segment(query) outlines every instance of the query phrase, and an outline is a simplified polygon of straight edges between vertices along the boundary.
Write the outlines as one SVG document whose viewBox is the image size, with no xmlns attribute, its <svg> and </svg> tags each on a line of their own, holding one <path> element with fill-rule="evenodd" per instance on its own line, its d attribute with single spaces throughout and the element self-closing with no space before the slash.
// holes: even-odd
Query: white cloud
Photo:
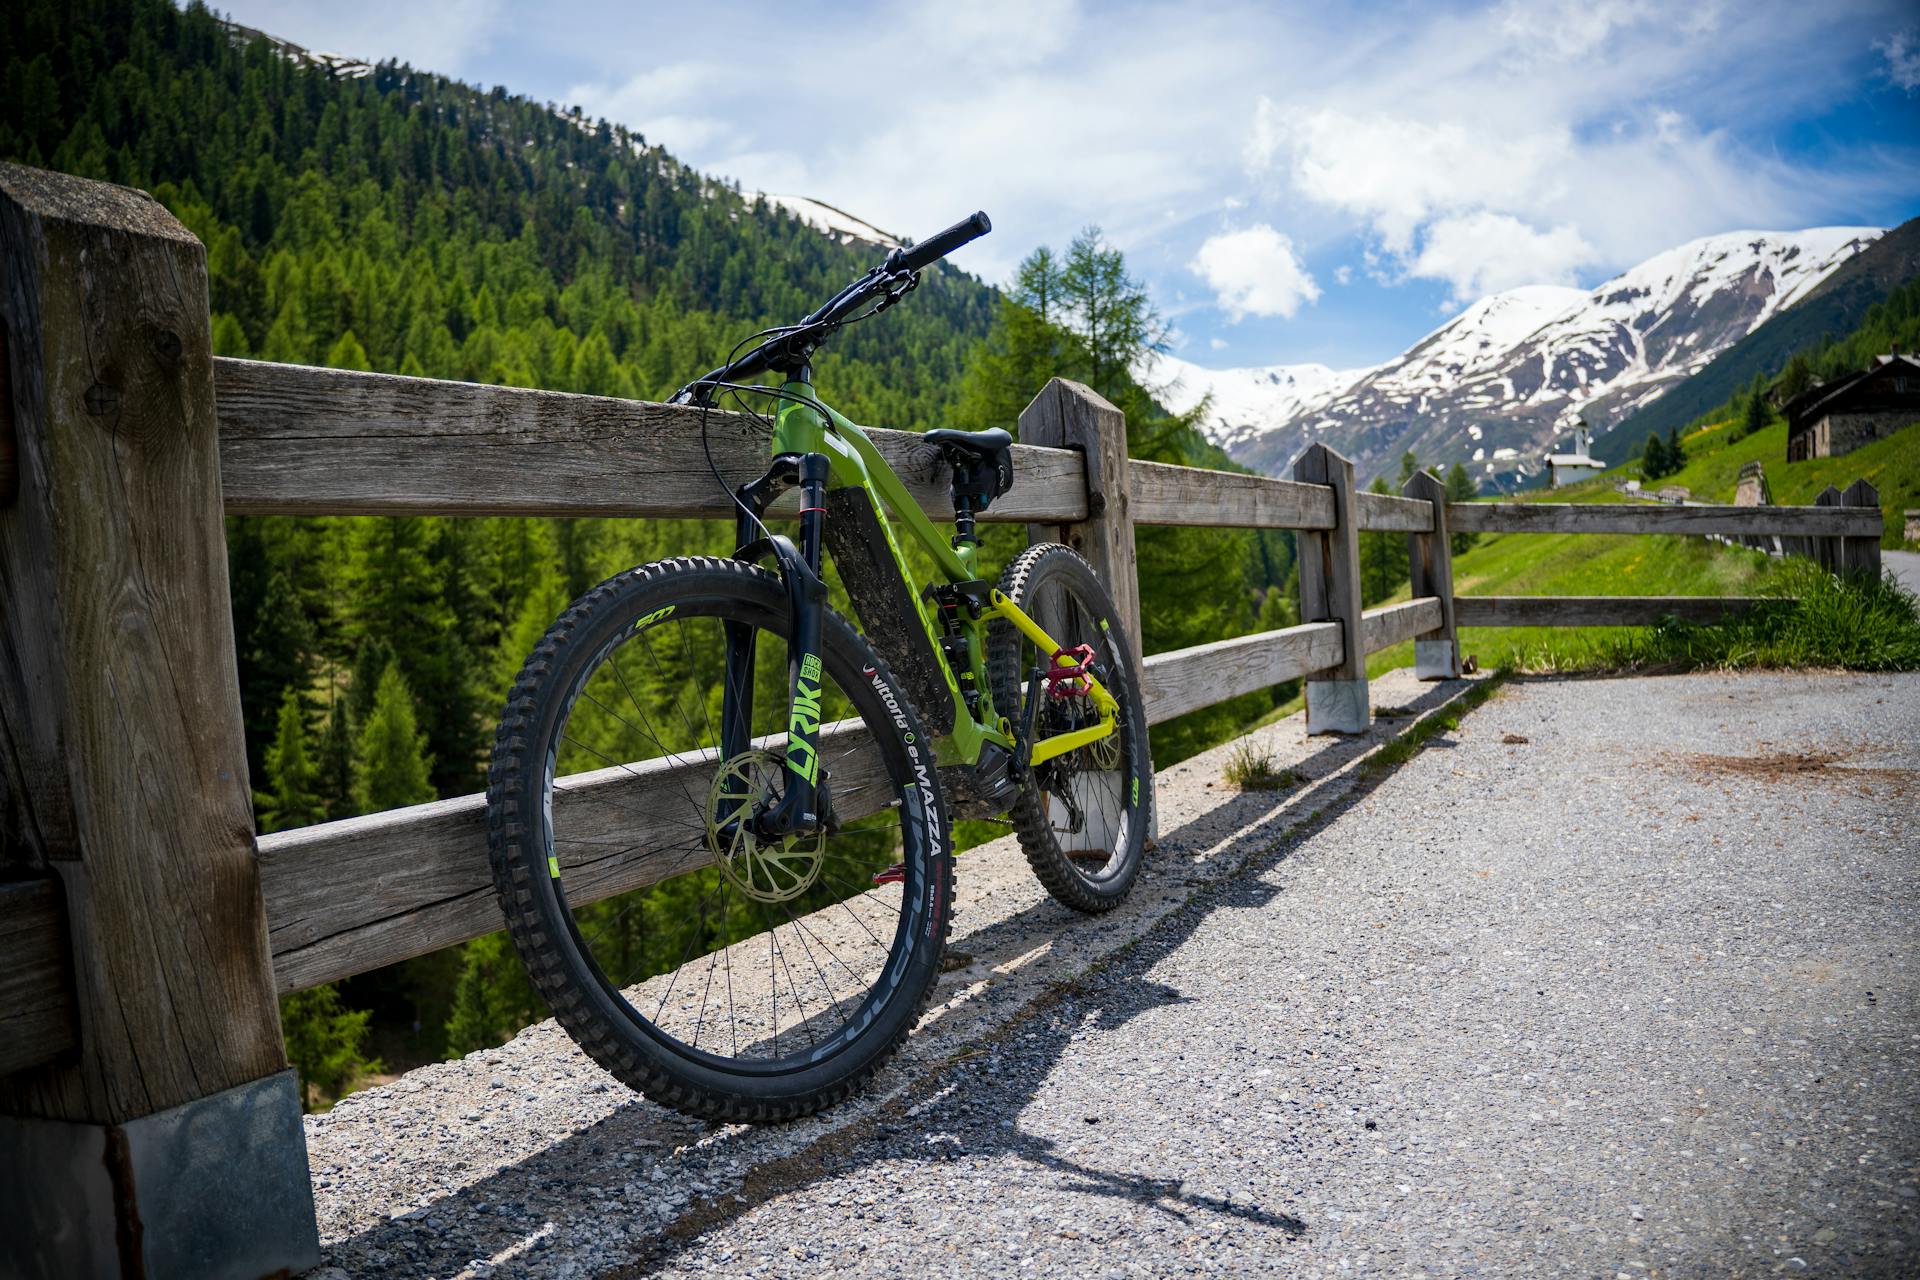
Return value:
<svg viewBox="0 0 1920 1280">
<path fill-rule="evenodd" d="M 1500 10 L 1502 32 L 1517 55 L 1568 60 L 1590 57 L 1618 31 L 1638 25 L 1657 12 L 1644 0 L 1509 0 Z"/>
<path fill-rule="evenodd" d="M 1453 306 L 1466 304 L 1486 294 L 1526 284 L 1574 284 L 1579 269 L 1593 260 L 1595 251 L 1572 225 L 1561 225 L 1542 232 L 1513 216 L 1482 211 L 1439 219 L 1425 230 L 1418 255 L 1407 266 L 1410 274 L 1448 283 Z"/>
<path fill-rule="evenodd" d="M 1317 301 L 1321 291 L 1296 254 L 1290 239 L 1269 225 L 1261 224 L 1246 229 L 1214 235 L 1204 242 L 1188 267 L 1215 289 L 1217 301 L 1235 323 L 1248 315 L 1292 317 L 1302 304 Z"/>
<path fill-rule="evenodd" d="M 1913 30 L 1903 30 L 1883 39 L 1875 41 L 1874 48 L 1882 54 L 1887 64 L 1886 75 L 1898 87 L 1908 92 L 1920 89 L 1920 32 Z"/>
<path fill-rule="evenodd" d="M 1422 223 L 1437 213 L 1538 201 L 1557 184 L 1555 171 L 1572 144 L 1565 129 L 1478 131 L 1456 122 L 1432 122 L 1381 113 L 1357 115 L 1330 108 L 1292 114 L 1279 130 L 1291 152 L 1291 178 L 1294 189 L 1309 198 L 1367 218 L 1389 252 L 1407 254 Z M 1255 132 L 1262 129 L 1263 110 L 1256 110 Z"/>
<path fill-rule="evenodd" d="M 1216 351 L 1224 350 L 1229 345 L 1225 339 L 1216 336 L 1209 339 L 1209 349 Z"/>
</svg>

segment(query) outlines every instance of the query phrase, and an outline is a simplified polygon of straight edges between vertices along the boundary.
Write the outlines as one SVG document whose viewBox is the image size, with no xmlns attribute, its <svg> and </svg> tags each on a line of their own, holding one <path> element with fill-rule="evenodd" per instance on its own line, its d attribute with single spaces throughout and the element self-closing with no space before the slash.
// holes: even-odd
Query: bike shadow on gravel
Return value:
<svg viewBox="0 0 1920 1280">
<path fill-rule="evenodd" d="M 877 1164 L 1014 1160 L 1056 1176 L 1047 1191 L 1113 1197 L 1180 1221 L 1213 1214 L 1272 1231 L 1284 1241 L 1305 1234 L 1309 1224 L 1270 1197 L 1243 1200 L 1189 1190 L 1185 1172 L 1103 1170 L 1050 1137 L 1021 1128 L 1019 1118 L 1077 1040 L 1121 1032 L 1134 1017 L 1185 999 L 1168 986 L 1138 979 L 1175 952 L 1218 912 L 1260 908 L 1280 892 L 1262 876 L 1323 827 L 1366 799 L 1391 770 L 1360 769 L 1339 794 L 1317 802 L 1319 785 L 1367 749 L 1366 740 L 1333 739 L 1294 767 L 1309 782 L 1280 810 L 1272 793 L 1237 794 L 1161 836 L 1142 882 L 1180 876 L 1197 891 L 1080 977 L 1048 983 L 1039 993 L 989 990 L 979 999 L 1015 1001 L 983 1034 L 955 1039 L 943 1057 L 912 1060 L 941 1026 L 924 1029 L 887 1074 L 905 1070 L 916 1077 L 866 1114 L 836 1125 L 836 1116 L 758 1129 L 708 1126 L 676 1116 L 637 1096 L 608 1116 L 399 1220 L 379 1224 L 329 1246 L 326 1261 L 355 1275 L 642 1276 L 697 1248 L 702 1239 L 780 1197 L 825 1179 L 848 1177 Z M 963 944 L 976 970 L 1012 962 L 1033 948 L 1036 936 L 1069 936 L 1074 930 L 1136 927 L 1127 908 L 1093 921 L 1045 899 L 968 935 Z M 1195 878 L 1194 855 L 1233 833 L 1267 844 L 1230 875 Z M 805 1125 L 824 1131 L 794 1148 L 794 1132 Z M 1247 830 L 1265 816 L 1274 822 L 1269 831 Z M 1420 746 L 1450 746 L 1443 733 Z M 1109 1099 L 1109 1108 L 1125 1108 L 1125 1094 Z"/>
</svg>

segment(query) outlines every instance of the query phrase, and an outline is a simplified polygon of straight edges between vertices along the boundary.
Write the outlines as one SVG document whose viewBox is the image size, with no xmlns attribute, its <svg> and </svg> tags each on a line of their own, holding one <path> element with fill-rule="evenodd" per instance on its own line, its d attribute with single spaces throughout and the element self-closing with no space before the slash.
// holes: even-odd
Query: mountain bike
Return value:
<svg viewBox="0 0 1920 1280">
<path fill-rule="evenodd" d="M 859 427 L 821 400 L 812 385 L 812 355 L 838 331 L 899 304 L 933 263 L 991 229 L 980 213 L 919 245 L 897 249 L 798 323 L 756 333 L 673 399 L 700 408 L 703 446 L 719 399 L 773 405 L 768 469 L 735 488 L 706 460 L 735 509 L 734 554 L 667 558 L 623 572 L 574 600 L 540 640 L 513 683 L 488 770 L 488 833 L 496 888 L 515 947 L 555 1018 L 599 1065 L 657 1102 L 709 1120 L 770 1121 L 804 1115 L 845 1097 L 876 1072 L 919 1018 L 940 971 L 954 899 L 953 816 L 1008 821 L 1036 875 L 1055 898 L 1084 913 L 1112 909 L 1138 876 L 1153 796 L 1145 717 L 1129 642 L 1112 600 L 1085 559 L 1058 543 L 1029 546 L 991 584 L 978 573 L 976 519 L 1014 483 L 1009 432 L 929 430 L 922 439 L 951 470 L 952 534 L 942 532 Z M 797 540 L 768 528 L 769 509 L 797 490 Z M 831 605 L 823 564 L 828 551 L 861 629 Z"/>
</svg>

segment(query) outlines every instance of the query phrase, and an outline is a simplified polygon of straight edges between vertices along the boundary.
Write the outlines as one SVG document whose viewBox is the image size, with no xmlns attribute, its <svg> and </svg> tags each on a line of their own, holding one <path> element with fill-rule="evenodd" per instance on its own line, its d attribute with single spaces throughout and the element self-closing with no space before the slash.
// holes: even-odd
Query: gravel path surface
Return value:
<svg viewBox="0 0 1920 1280">
<path fill-rule="evenodd" d="M 1914 1274 L 1920 1270 L 1920 1139 L 1915 907 L 1920 889 L 1920 677 L 1693 677 L 1509 685 L 1453 733 L 1274 852 L 1260 873 L 1205 893 L 1131 951 L 975 1056 L 928 1081 L 919 1102 L 871 1136 L 769 1180 L 682 1250 L 633 1269 L 670 1275 L 1161 1276 L 1182 1273 L 1600 1275 Z"/>
<path fill-rule="evenodd" d="M 610 1085 L 547 1024 L 497 1051 L 414 1073 L 308 1123 L 329 1265 L 318 1275 L 1157 1276 L 1176 1274 L 1603 1275 L 1913 1274 L 1920 1269 L 1920 1019 L 1914 911 L 1920 892 L 1920 677 L 1696 676 L 1513 684 L 1396 769 L 1359 770 L 1364 743 L 1308 742 L 1284 723 L 1260 738 L 1311 780 L 1287 795 L 1222 793 L 1222 748 L 1164 777 L 1163 846 L 1126 916 L 1083 926 L 1041 901 L 1001 850 L 963 864 L 959 948 L 974 956 L 874 1095 L 814 1121 L 762 1130 L 707 1128 L 672 1117 Z M 1381 681 L 1375 703 L 1431 707 L 1460 692 Z"/>
<path fill-rule="evenodd" d="M 1907 590 L 1920 593 L 1920 553 L 1891 550 L 1883 550 L 1882 555 L 1885 566 L 1893 571 L 1897 579 Z"/>
</svg>

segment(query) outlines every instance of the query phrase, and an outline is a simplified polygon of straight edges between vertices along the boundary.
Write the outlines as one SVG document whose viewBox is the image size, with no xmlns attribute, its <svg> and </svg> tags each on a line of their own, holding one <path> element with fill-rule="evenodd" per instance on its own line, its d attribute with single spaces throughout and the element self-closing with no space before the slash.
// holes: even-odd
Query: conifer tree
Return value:
<svg viewBox="0 0 1920 1280">
<path fill-rule="evenodd" d="M 358 1078 L 383 1070 L 382 1062 L 364 1055 L 371 1011 L 348 1008 L 335 984 L 326 984 L 281 998 L 280 1005 L 284 1040 L 289 1061 L 296 1070 L 301 1084 L 303 1110 L 310 1110 L 316 1101 L 331 1102 L 344 1095 Z"/>
<path fill-rule="evenodd" d="M 541 1016 L 541 1005 L 506 934 L 496 933 L 468 942 L 462 949 L 460 970 L 445 1030 L 447 1053 L 464 1054 L 498 1045 Z"/>
<path fill-rule="evenodd" d="M 1659 479 L 1669 473 L 1667 449 L 1658 433 L 1650 433 L 1643 448 L 1641 470 L 1643 479 L 1650 481 Z"/>
<path fill-rule="evenodd" d="M 324 360 L 328 368 L 366 371 L 371 368 L 367 353 L 351 329 L 344 331 L 329 347 Z"/>
<path fill-rule="evenodd" d="M 413 699 L 396 661 L 381 675 L 370 712 L 360 732 L 354 764 L 356 803 L 364 814 L 430 801 L 436 797 L 429 779 L 429 765 L 424 738 L 417 726 Z"/>
<path fill-rule="evenodd" d="M 355 795 L 353 766 L 355 741 L 349 698 L 335 694 L 321 735 L 316 768 L 316 784 L 327 818 L 335 819 L 353 816 L 358 812 Z"/>
<path fill-rule="evenodd" d="M 288 686 L 279 704 L 275 742 L 266 752 L 265 786 L 254 797 L 262 832 L 271 832 L 309 825 L 326 817 L 319 790 L 318 769 L 309 749 L 305 714 L 298 690 Z"/>
</svg>

